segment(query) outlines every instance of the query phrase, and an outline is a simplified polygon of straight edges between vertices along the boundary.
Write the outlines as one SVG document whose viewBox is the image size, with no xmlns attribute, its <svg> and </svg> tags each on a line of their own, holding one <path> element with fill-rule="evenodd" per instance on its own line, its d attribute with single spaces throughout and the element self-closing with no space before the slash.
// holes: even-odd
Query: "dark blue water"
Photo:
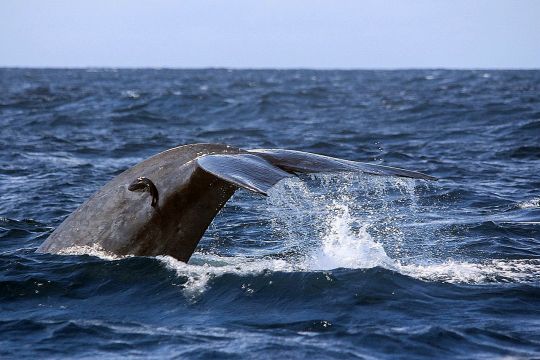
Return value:
<svg viewBox="0 0 540 360">
<path fill-rule="evenodd" d="M 539 358 L 540 346 L 540 71 L 389 71 L 49 70 L 1 69 L 0 78 L 0 358 L 126 357 L 139 358 L 337 358 L 392 359 L 401 358 Z M 398 166 L 440 177 L 437 183 L 357 175 L 308 177 L 279 183 L 267 199 L 239 190 L 209 228 L 192 260 L 187 265 L 165 256 L 116 258 L 92 249 L 73 249 L 74 255 L 35 254 L 35 250 L 67 215 L 116 174 L 154 154 L 178 145 L 199 142 L 221 142 L 244 148 L 272 147 L 302 150 L 350 159 Z"/>
</svg>

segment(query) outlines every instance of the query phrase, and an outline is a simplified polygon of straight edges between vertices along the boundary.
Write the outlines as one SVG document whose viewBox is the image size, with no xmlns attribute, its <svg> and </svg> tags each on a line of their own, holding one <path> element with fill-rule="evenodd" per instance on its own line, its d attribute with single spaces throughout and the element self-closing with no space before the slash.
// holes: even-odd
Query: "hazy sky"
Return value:
<svg viewBox="0 0 540 360">
<path fill-rule="evenodd" d="M 267 68 L 408 68 L 415 67 L 480 68 L 540 68 L 540 1 L 459 0 L 391 1 L 385 0 L 357 1 L 278 0 L 274 1 L 252 0 L 234 1 L 170 0 L 67 0 L 53 1 L 0 0 L 0 66 L 69 67 L 105 66 L 118 67 L 212 67 Z"/>
</svg>

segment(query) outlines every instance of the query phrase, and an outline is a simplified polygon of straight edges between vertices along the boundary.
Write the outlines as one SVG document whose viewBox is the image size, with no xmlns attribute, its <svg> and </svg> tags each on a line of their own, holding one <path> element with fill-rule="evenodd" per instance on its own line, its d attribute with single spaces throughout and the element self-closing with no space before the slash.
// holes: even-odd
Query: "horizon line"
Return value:
<svg viewBox="0 0 540 360">
<path fill-rule="evenodd" d="M 0 65 L 0 69 L 12 69 L 45 70 L 145 70 L 186 70 L 190 71 L 205 70 L 229 70 L 233 71 L 237 70 L 264 71 L 296 71 L 300 70 L 315 71 L 404 71 L 427 70 L 468 71 L 535 71 L 540 70 L 540 67 L 443 67 L 418 67 L 414 66 L 408 67 L 301 67 L 277 67 L 255 66 L 251 67 L 203 66 L 188 66 L 184 67 L 180 66 L 31 66 L 19 65 L 15 66 L 7 65 Z"/>
</svg>

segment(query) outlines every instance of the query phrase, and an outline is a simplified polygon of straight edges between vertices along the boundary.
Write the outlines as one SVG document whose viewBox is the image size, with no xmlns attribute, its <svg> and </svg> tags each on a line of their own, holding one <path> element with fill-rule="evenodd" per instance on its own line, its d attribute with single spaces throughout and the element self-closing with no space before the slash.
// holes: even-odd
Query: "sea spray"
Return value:
<svg viewBox="0 0 540 360">
<path fill-rule="evenodd" d="M 355 174 L 311 176 L 306 183 L 296 179 L 281 182 L 271 191 L 266 204 L 271 216 L 274 233 L 281 235 L 284 246 L 296 249 L 306 263 L 312 263 L 313 259 L 334 253 L 337 267 L 355 264 L 362 268 L 365 261 L 368 267 L 376 266 L 377 260 L 368 259 L 368 248 L 378 248 L 385 256 L 383 262 L 388 263 L 388 257 L 400 258 L 408 249 L 405 239 L 411 232 L 419 230 L 410 225 L 417 217 L 416 196 L 414 192 L 414 183 L 398 179 L 392 179 Z M 348 260 L 342 263 L 337 257 L 340 252 L 347 255 Z M 322 268 L 327 268 L 331 263 L 326 263 Z M 351 256 L 358 256 L 355 260 Z"/>
<path fill-rule="evenodd" d="M 351 216 L 349 208 L 342 204 L 334 204 L 331 206 L 333 215 L 330 221 L 330 225 L 323 238 L 321 246 L 308 255 L 306 263 L 308 268 L 314 270 L 327 270 L 341 267 L 346 268 L 369 268 L 379 266 L 393 268 L 393 261 L 386 254 L 382 245 L 374 241 L 367 231 L 368 224 L 363 225 L 353 234 L 351 229 L 351 225 L 354 220 Z"/>
<path fill-rule="evenodd" d="M 535 259 L 525 260 L 511 260 L 489 259 L 474 261 L 456 258 L 450 250 L 445 251 L 443 234 L 440 229 L 441 224 L 425 221 L 424 217 L 429 211 L 440 210 L 437 205 L 419 206 L 415 180 L 367 176 L 348 173 L 346 176 L 328 175 L 311 176 L 308 183 L 295 179 L 282 182 L 271 191 L 267 204 L 273 217 L 274 229 L 282 235 L 284 243 L 301 251 L 294 259 L 288 258 L 296 265 L 292 267 L 306 271 L 329 270 L 337 268 L 364 268 L 381 267 L 427 281 L 437 281 L 455 283 L 484 283 L 522 281 L 526 282 L 537 281 L 540 277 L 540 261 Z"/>
</svg>

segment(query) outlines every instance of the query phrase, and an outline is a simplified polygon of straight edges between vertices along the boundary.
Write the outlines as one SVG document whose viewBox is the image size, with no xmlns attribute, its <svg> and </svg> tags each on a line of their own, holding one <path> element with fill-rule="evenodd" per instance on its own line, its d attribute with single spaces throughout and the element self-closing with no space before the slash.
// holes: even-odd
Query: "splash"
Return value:
<svg viewBox="0 0 540 360">
<path fill-rule="evenodd" d="M 306 260 L 307 268 L 314 270 L 328 270 L 338 268 L 368 268 L 381 266 L 392 269 L 396 267 L 393 260 L 388 257 L 382 245 L 374 240 L 367 231 L 369 224 L 363 224 L 354 235 L 351 230 L 351 225 L 354 221 L 348 208 L 342 204 L 333 204 L 330 208 L 335 215 L 330 221 L 330 226 L 327 232 L 322 239 L 321 246 L 308 256 Z"/>
<path fill-rule="evenodd" d="M 490 259 L 474 262 L 451 258 L 451 253 L 443 246 L 445 240 L 434 225 L 427 226 L 423 218 L 426 213 L 437 209 L 423 208 L 419 205 L 414 180 L 350 176 L 346 177 L 340 176 L 338 184 L 335 178 L 326 176 L 318 179 L 326 192 L 314 192 L 304 183 L 298 184 L 293 181 L 280 183 L 271 194 L 269 201 L 270 208 L 275 205 L 279 210 L 273 211 L 278 230 L 286 229 L 284 242 L 295 244 L 310 244 L 300 248 L 305 256 L 299 262 L 302 269 L 311 271 L 347 268 L 351 269 L 380 267 L 422 280 L 455 283 L 534 282 L 540 278 L 540 260 L 531 259 L 521 260 Z"/>
<path fill-rule="evenodd" d="M 285 247 L 295 249 L 301 254 L 302 261 L 312 270 L 325 270 L 339 267 L 352 268 L 362 268 L 378 266 L 394 267 L 392 259 L 412 251 L 414 247 L 404 248 L 406 237 L 418 236 L 418 226 L 413 226 L 418 214 L 414 182 L 397 179 L 377 178 L 353 174 L 338 177 L 326 175 L 313 176 L 311 180 L 320 183 L 313 190 L 304 182 L 294 179 L 279 183 L 270 193 L 266 206 L 272 215 L 274 232 L 280 234 Z"/>
</svg>

